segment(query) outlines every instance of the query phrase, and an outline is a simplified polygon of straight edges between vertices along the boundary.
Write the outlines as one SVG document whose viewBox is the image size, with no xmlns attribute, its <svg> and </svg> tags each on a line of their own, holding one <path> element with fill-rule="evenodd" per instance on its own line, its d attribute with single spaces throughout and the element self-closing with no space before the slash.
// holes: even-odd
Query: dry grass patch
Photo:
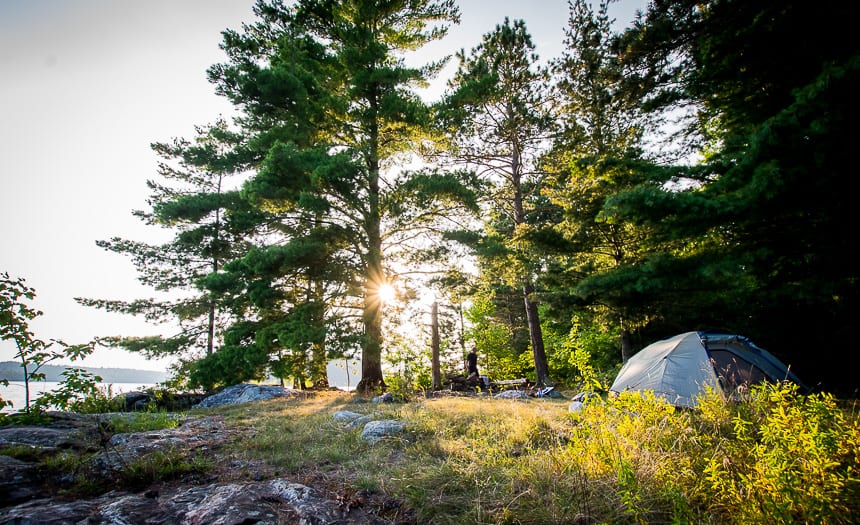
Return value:
<svg viewBox="0 0 860 525">
<path fill-rule="evenodd" d="M 860 435 L 856 413 L 837 418 L 829 399 L 799 398 L 794 391 L 777 389 L 758 392 L 748 403 L 728 404 L 716 397 L 705 401 L 700 411 L 680 411 L 651 396 L 624 395 L 612 400 L 595 401 L 576 414 L 569 413 L 567 400 L 544 399 L 510 400 L 479 396 L 418 399 L 402 404 L 357 403 L 350 393 L 325 392 L 301 399 L 279 399 L 247 406 L 219 409 L 221 414 L 250 431 L 231 451 L 250 464 L 261 460 L 277 475 L 319 488 L 344 501 L 361 501 L 392 523 L 450 524 L 735 523 L 736 515 L 780 523 L 804 522 L 814 514 L 802 510 L 838 501 L 829 513 L 816 511 L 813 522 L 849 523 L 859 495 L 856 465 Z M 822 457 L 833 461 L 819 463 L 820 490 L 804 492 L 803 507 L 784 505 L 755 514 L 743 509 L 758 464 L 792 459 L 783 449 L 797 441 L 798 419 L 806 422 L 803 435 L 820 445 Z M 405 422 L 405 431 L 372 445 L 360 439 L 360 428 L 350 430 L 332 417 L 340 409 Z M 785 463 L 784 489 L 800 490 L 811 485 L 803 464 Z"/>
</svg>

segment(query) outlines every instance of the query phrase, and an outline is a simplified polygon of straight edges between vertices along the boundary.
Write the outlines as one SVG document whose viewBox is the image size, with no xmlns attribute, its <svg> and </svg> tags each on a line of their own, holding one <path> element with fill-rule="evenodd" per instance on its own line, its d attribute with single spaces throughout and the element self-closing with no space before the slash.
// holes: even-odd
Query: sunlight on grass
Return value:
<svg viewBox="0 0 860 525">
<path fill-rule="evenodd" d="M 856 411 L 840 411 L 826 398 L 801 398 L 786 385 L 752 393 L 749 402 L 729 405 L 715 395 L 703 399 L 699 411 L 679 410 L 653 396 L 628 394 L 586 405 L 579 413 L 569 413 L 566 400 L 540 399 L 517 401 L 470 396 L 423 399 L 403 404 L 357 403 L 350 393 L 323 392 L 304 399 L 275 400 L 256 404 L 252 408 L 228 407 L 217 412 L 250 429 L 253 436 L 236 447 L 234 454 L 264 460 L 277 468 L 280 475 L 339 493 L 364 489 L 403 502 L 419 523 L 518 523 L 529 524 L 610 523 L 789 523 L 801 521 L 847 523 L 857 511 L 860 428 Z M 371 446 L 360 439 L 360 429 L 349 429 L 331 417 L 338 409 L 372 415 L 374 419 L 396 419 L 407 423 L 404 433 Z M 766 489 L 764 465 L 780 465 L 779 484 Z M 801 445 L 815 448 L 800 464 L 779 463 L 798 452 Z M 747 504 L 750 489 L 757 490 L 755 510 Z M 791 505 L 780 498 L 779 493 L 792 493 Z M 807 421 L 801 428 L 795 418 Z"/>
</svg>

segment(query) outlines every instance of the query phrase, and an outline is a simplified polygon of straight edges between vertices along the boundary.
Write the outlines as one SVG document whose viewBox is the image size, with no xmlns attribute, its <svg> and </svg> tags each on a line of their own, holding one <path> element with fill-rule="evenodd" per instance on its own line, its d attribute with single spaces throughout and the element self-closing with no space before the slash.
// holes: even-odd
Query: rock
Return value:
<svg viewBox="0 0 860 525">
<path fill-rule="evenodd" d="M 333 419 L 338 422 L 350 422 L 363 416 L 363 414 L 353 412 L 349 411 L 342 410 L 340 411 L 336 411 L 333 416 Z"/>
<path fill-rule="evenodd" d="M 66 429 L 59 429 L 44 427 L 20 426 L 0 427 L 0 447 L 14 447 L 18 446 L 35 447 L 47 451 L 65 448 L 83 448 L 86 442 L 85 436 L 70 432 Z"/>
<path fill-rule="evenodd" d="M 180 451 L 184 455 L 191 455 L 202 449 L 217 448 L 228 442 L 234 434 L 223 426 L 222 418 L 210 417 L 187 419 L 177 427 L 144 432 L 114 434 L 109 440 L 105 451 L 95 456 L 90 462 L 90 466 L 95 468 L 104 477 L 109 477 L 109 472 L 120 472 L 130 463 L 147 455 L 159 451 Z"/>
<path fill-rule="evenodd" d="M 120 421 L 124 421 L 131 425 L 141 418 L 149 418 L 151 415 L 141 412 L 109 412 L 105 413 L 92 414 L 87 416 L 101 423 L 109 428 L 114 423 Z M 181 424 L 183 420 L 188 419 L 182 413 L 164 413 L 161 417 L 166 420 L 170 420 L 175 421 L 177 425 Z"/>
<path fill-rule="evenodd" d="M 47 499 L 34 500 L 14 507 L 0 509 L 0 522 L 5 524 L 28 525 L 60 525 L 98 523 L 98 521 L 86 521 L 100 501 L 108 501 L 107 497 L 99 500 L 77 500 L 65 502 L 58 502 Z M 124 522 L 110 522 L 119 524 Z"/>
<path fill-rule="evenodd" d="M 374 415 L 366 415 L 349 411 L 338 411 L 333 416 L 334 420 L 340 422 L 346 422 L 345 429 L 351 430 L 359 427 L 374 419 Z"/>
<path fill-rule="evenodd" d="M 130 411 L 142 411 L 147 409 L 148 405 L 156 402 L 155 396 L 150 393 L 141 391 L 132 391 L 120 395 L 125 398 L 124 399 L 125 410 Z"/>
<path fill-rule="evenodd" d="M 297 523 L 305 524 L 380 525 L 386 522 L 354 506 L 343 506 L 312 488 L 282 479 L 275 479 L 261 482 L 221 483 L 187 488 L 180 487 L 161 494 L 137 494 L 113 492 L 95 499 L 61 503 L 45 500 L 38 500 L 6 509 L 0 510 L 0 520 L 4 523 L 27 524 L 127 524 L 148 523 L 168 525 L 221 525 Z"/>
<path fill-rule="evenodd" d="M 394 400 L 392 392 L 387 392 L 379 396 L 374 397 L 371 401 L 374 403 L 393 403 Z"/>
<path fill-rule="evenodd" d="M 4 455 L 0 455 L 0 471 L 2 475 L 0 479 L 0 501 L 10 504 L 14 504 L 32 499 L 39 496 L 40 492 L 39 488 L 42 478 L 37 465 Z"/>
<path fill-rule="evenodd" d="M 500 399 L 529 399 L 528 393 L 518 390 L 507 390 L 495 395 L 494 397 Z"/>
<path fill-rule="evenodd" d="M 601 397 L 597 394 L 589 392 L 580 392 L 571 398 L 572 400 L 568 408 L 568 411 L 573 413 L 578 412 L 582 409 L 583 406 L 593 400 L 597 400 Z"/>
<path fill-rule="evenodd" d="M 351 430 L 360 427 L 366 423 L 373 420 L 374 416 L 370 415 L 364 415 L 348 423 L 345 428 Z"/>
<path fill-rule="evenodd" d="M 185 392 L 183 393 L 170 393 L 161 397 L 158 402 L 158 406 L 169 411 L 185 411 L 192 408 L 206 398 L 205 394 Z"/>
<path fill-rule="evenodd" d="M 0 428 L 0 453 L 4 449 L 15 449 L 14 457 L 0 454 L 0 507 L 47 496 L 61 491 L 76 483 L 75 477 L 56 470 L 46 470 L 39 460 L 58 454 L 65 450 L 74 450 L 81 459 L 78 474 L 84 474 L 90 482 L 112 485 L 128 466 L 156 452 L 170 453 L 183 458 L 191 458 L 203 451 L 218 448 L 232 439 L 237 431 L 225 428 L 222 419 L 215 417 L 189 418 L 176 427 L 152 431 L 109 435 L 103 422 L 116 417 L 137 417 L 134 413 L 65 417 L 53 417 L 48 427 L 12 426 Z"/>
<path fill-rule="evenodd" d="M 193 503 L 185 515 L 185 523 L 192 524 L 230 525 L 253 522 L 270 524 L 289 522 L 326 524 L 331 523 L 364 523 L 355 519 L 367 519 L 356 512 L 349 521 L 344 520 L 348 513 L 341 510 L 337 503 L 324 497 L 316 490 L 306 486 L 281 479 L 277 479 L 264 482 L 233 484 L 210 487 L 202 501 Z"/>
<path fill-rule="evenodd" d="M 118 417 L 132 419 L 142 414 L 126 413 L 87 415 L 51 413 L 49 422 L 42 426 L 0 426 L 0 453 L 4 447 L 11 455 L 0 455 L 0 524 L 80 525 L 99 524 L 220 525 L 298 523 L 302 524 L 379 525 L 390 522 L 374 516 L 364 496 L 346 499 L 282 478 L 263 462 L 230 461 L 209 452 L 230 442 L 241 432 L 253 432 L 253 428 L 228 428 L 222 418 L 214 416 L 183 417 L 175 428 L 112 435 L 110 421 Z M 143 461 L 160 451 L 181 462 L 200 457 L 221 459 L 217 471 L 196 472 L 141 487 L 127 478 L 129 466 Z M 343 411 L 335 414 L 335 419 L 351 425 L 363 425 L 362 438 L 372 443 L 403 430 L 406 426 L 400 421 L 369 421 L 373 416 Z M 294 394 L 279 387 L 248 386 L 252 388 L 233 389 L 232 395 L 212 402 L 247 402 L 260 395 L 265 399 Z M 70 458 L 77 459 L 73 475 L 58 467 L 49 467 L 40 460 L 72 450 Z M 82 478 L 86 478 L 88 490 L 101 489 L 108 492 L 71 501 L 63 493 Z"/>
<path fill-rule="evenodd" d="M 361 434 L 361 438 L 371 444 L 375 444 L 385 437 L 398 434 L 404 430 L 405 426 L 403 422 L 396 420 L 380 420 L 367 422 L 364 427 Z"/>
<path fill-rule="evenodd" d="M 301 391 L 286 388 L 277 386 L 246 384 L 240 384 L 228 387 L 216 394 L 204 398 L 200 403 L 195 406 L 198 408 L 207 408 L 267 400 L 278 397 L 288 397 L 301 394 Z"/>
</svg>

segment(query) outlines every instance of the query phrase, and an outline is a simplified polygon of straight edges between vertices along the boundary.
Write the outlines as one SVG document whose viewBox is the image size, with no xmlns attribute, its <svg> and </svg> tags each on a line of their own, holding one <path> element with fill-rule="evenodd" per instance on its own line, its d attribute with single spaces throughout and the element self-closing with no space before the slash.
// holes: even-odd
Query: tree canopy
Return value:
<svg viewBox="0 0 860 525">
<path fill-rule="evenodd" d="M 444 62 L 411 67 L 405 57 L 443 36 L 460 15 L 453 0 L 257 0 L 254 23 L 222 33 L 226 62 L 211 66 L 208 79 L 239 111 L 234 121 L 203 129 L 197 139 L 155 146 L 159 154 L 179 161 L 178 168 L 161 165 L 165 178 L 182 174 L 194 189 L 182 192 L 152 182 L 153 210 L 140 217 L 178 230 L 174 241 L 162 247 L 115 239 L 102 246 L 132 256 L 144 282 L 156 288 L 192 286 L 195 297 L 177 302 L 90 302 L 97 306 L 159 318 L 171 315 L 197 326 L 181 345 L 208 349 L 190 367 L 194 381 L 206 387 L 274 375 L 324 387 L 327 360 L 360 353 L 363 393 L 385 389 L 387 344 L 380 287 L 395 284 L 409 297 L 422 273 L 456 285 L 449 294 L 466 303 L 467 334 L 493 348 L 498 373 L 526 374 L 539 383 L 599 383 L 641 346 L 679 332 L 717 327 L 746 335 L 791 365 L 800 377 L 828 388 L 856 389 L 856 380 L 830 364 L 849 355 L 842 349 L 858 318 L 858 267 L 851 262 L 857 219 L 849 202 L 860 49 L 850 30 L 860 8 L 847 1 L 654 0 L 628 28 L 615 32 L 606 1 L 571 0 L 563 54 L 541 63 L 524 23 L 504 18 L 468 52 L 457 53 L 459 65 L 442 100 L 426 102 L 416 92 L 440 71 Z M 228 173 L 242 176 L 240 187 L 223 192 L 219 180 Z M 221 344 L 212 336 L 215 317 L 223 319 Z M 391 355 L 419 356 L 426 350 L 411 348 Z M 465 257 L 450 241 L 472 248 Z M 408 344 L 431 350 L 419 337 Z M 144 349 L 166 341 L 138 341 Z"/>
</svg>

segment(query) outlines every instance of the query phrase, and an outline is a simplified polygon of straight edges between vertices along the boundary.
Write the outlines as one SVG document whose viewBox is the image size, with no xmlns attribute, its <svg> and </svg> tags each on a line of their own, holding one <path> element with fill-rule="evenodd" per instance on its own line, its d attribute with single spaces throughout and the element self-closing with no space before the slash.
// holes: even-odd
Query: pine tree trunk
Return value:
<svg viewBox="0 0 860 525">
<path fill-rule="evenodd" d="M 368 161 L 368 205 L 365 222 L 368 245 L 366 257 L 363 322 L 365 330 L 362 348 L 362 378 L 355 389 L 359 392 L 367 394 L 385 388 L 382 372 L 381 353 L 383 337 L 382 332 L 382 305 L 378 295 L 378 289 L 384 278 L 381 235 L 378 141 L 378 128 L 372 125 L 369 139 L 371 152 Z"/>
<path fill-rule="evenodd" d="M 625 327 L 622 321 L 621 338 L 621 343 L 622 363 L 626 363 L 630 358 L 633 354 L 632 346 L 631 337 L 630 331 Z"/>
<path fill-rule="evenodd" d="M 536 374 L 536 384 L 541 387 L 546 386 L 552 386 L 549 376 L 549 369 L 544 345 L 537 304 L 531 300 L 531 295 L 534 291 L 534 287 L 531 283 L 527 283 L 523 288 L 524 299 L 527 321 L 535 366 Z"/>
<path fill-rule="evenodd" d="M 209 305 L 209 309 L 207 331 L 207 342 L 206 355 L 212 355 L 214 348 L 214 337 L 215 315 L 215 311 L 216 307 L 214 301 L 210 299 Z"/>
<path fill-rule="evenodd" d="M 431 361 L 432 387 L 433 391 L 441 389 L 440 354 L 440 346 L 438 320 L 438 302 L 432 303 L 431 318 L 431 331 L 432 335 L 431 344 Z"/>
<path fill-rule="evenodd" d="M 382 308 L 376 297 L 366 296 L 363 316 L 365 331 L 362 347 L 362 377 L 355 389 L 359 392 L 366 394 L 373 393 L 380 389 L 385 389 L 385 384 L 382 376 L 381 365 L 382 328 Z"/>
<path fill-rule="evenodd" d="M 315 388 L 327 389 L 329 385 L 327 369 L 328 363 L 325 340 L 325 335 L 321 335 L 319 340 L 314 341 L 311 347 L 310 366 L 310 378 L 311 382 Z M 324 301 L 323 293 L 324 285 L 321 280 L 317 280 L 312 283 L 308 300 L 313 302 L 318 305 L 323 305 Z M 318 328 L 324 326 L 325 322 L 325 308 L 321 306 L 312 321 Z M 323 334 L 325 330 L 320 330 Z"/>
</svg>

